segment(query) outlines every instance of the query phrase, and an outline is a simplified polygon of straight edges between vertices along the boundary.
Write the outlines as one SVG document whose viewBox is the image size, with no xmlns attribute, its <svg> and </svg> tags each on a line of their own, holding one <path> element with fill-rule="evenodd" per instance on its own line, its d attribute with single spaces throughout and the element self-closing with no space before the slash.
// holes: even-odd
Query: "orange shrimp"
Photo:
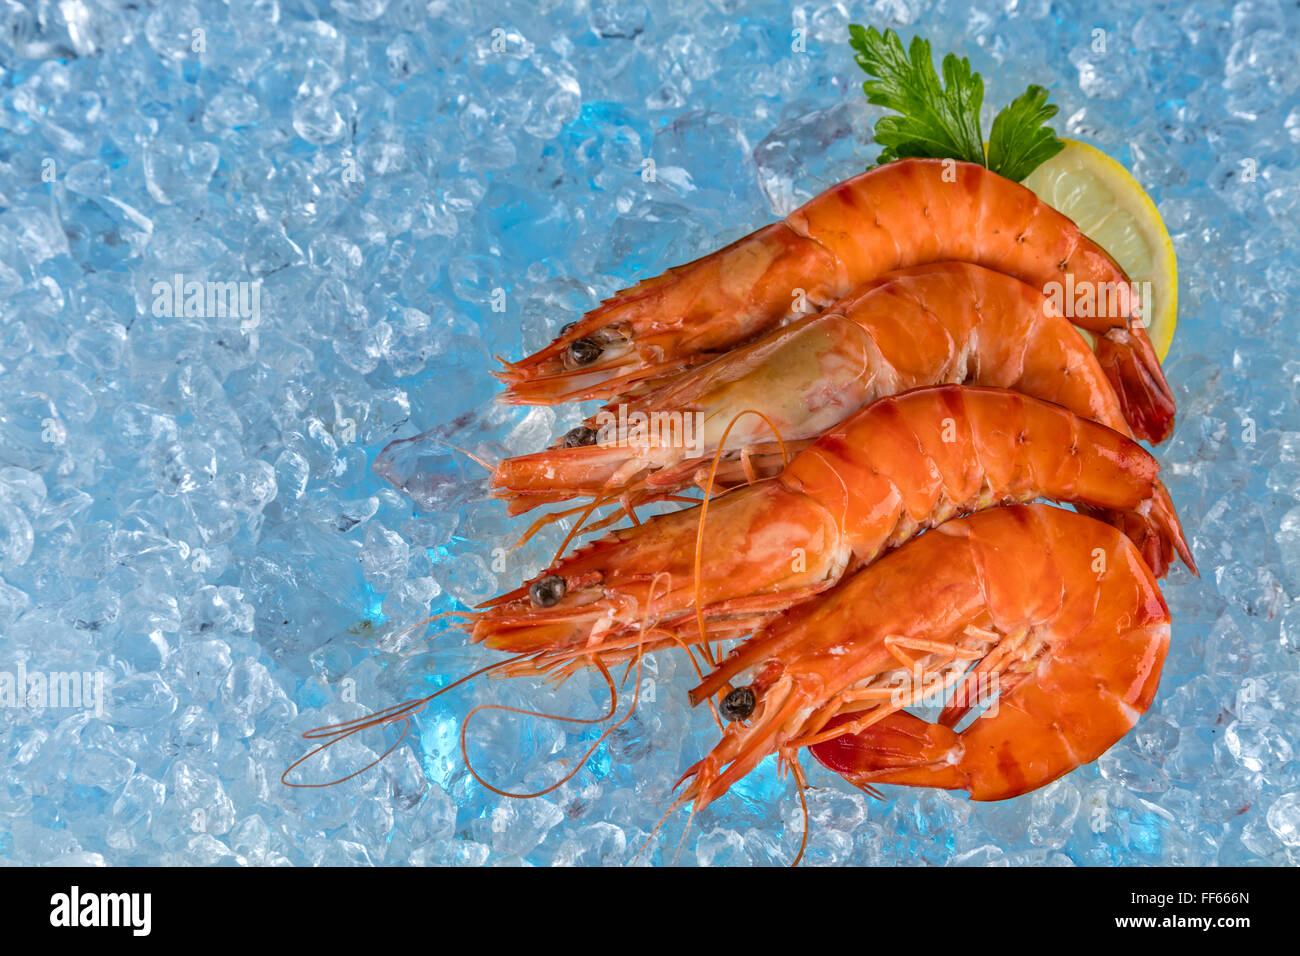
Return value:
<svg viewBox="0 0 1300 956">
<path fill-rule="evenodd" d="M 879 400 L 842 423 L 796 456 L 778 477 L 735 490 L 698 506 L 653 518 L 638 526 L 622 529 L 566 557 L 525 586 L 496 598 L 473 624 L 473 638 L 497 650 L 534 655 L 510 673 L 531 673 L 555 668 L 561 676 L 596 653 L 616 660 L 656 646 L 742 636 L 793 604 L 829 588 L 847 572 L 951 516 L 1003 503 L 1044 497 L 1085 504 L 1117 517 L 1155 554 L 1176 552 L 1192 563 L 1175 512 L 1157 484 L 1158 466 L 1153 457 L 1128 437 L 1054 405 L 1004 390 L 945 385 L 923 388 Z M 647 614 L 660 643 L 642 642 L 640 631 Z M 648 587 L 660 579 L 666 583 L 650 607 Z M 707 535 L 700 518 L 707 506 Z"/>
<path fill-rule="evenodd" d="M 1102 248 L 1084 236 L 1073 222 L 1038 199 L 1030 190 L 975 164 L 933 159 L 905 159 L 870 170 L 832 187 L 786 217 L 714 253 L 621 292 L 564 329 L 552 344 L 496 373 L 508 385 L 503 401 L 524 404 L 551 404 L 567 400 L 612 397 L 738 345 L 799 314 L 818 310 L 889 270 L 945 259 L 972 262 L 1016 277 L 1045 292 L 1053 283 L 1091 289 L 1101 299 L 1103 291 L 1127 286 L 1127 277 Z M 1174 401 L 1144 328 L 1125 297 L 1115 314 L 1077 320 L 1100 337 L 1096 353 L 1138 437 L 1160 442 L 1172 431 Z"/>
<path fill-rule="evenodd" d="M 1086 516 L 1038 505 L 998 508 L 944 524 L 877 562 L 819 600 L 797 607 L 735 651 L 689 695 L 696 704 L 752 672 L 753 683 L 729 691 L 721 709 L 732 719 L 714 750 L 686 772 L 691 781 L 678 800 L 702 810 L 771 753 L 796 768 L 799 748 L 810 747 L 819 760 L 864 788 L 884 782 L 965 790 L 976 800 L 998 800 L 1031 791 L 1096 758 L 1129 731 L 1154 698 L 1169 638 L 1170 616 L 1150 570 L 1132 544 L 1115 530 Z M 959 693 L 935 726 L 903 711 L 941 695 L 946 687 Z M 973 687 L 992 688 L 994 706 L 959 733 L 950 729 L 978 703 Z"/>
<path fill-rule="evenodd" d="M 508 500 L 511 514 L 580 496 L 623 501 L 625 508 L 673 494 L 702 479 L 727 427 L 736 450 L 727 452 L 719 477 L 725 485 L 778 471 L 781 465 L 771 433 L 774 428 L 789 449 L 798 449 L 873 400 L 920 386 L 952 382 L 1009 388 L 1062 405 L 1079 415 L 1131 435 L 1117 398 L 1090 348 L 1040 291 L 1010 276 L 966 262 L 939 262 L 897 270 L 871 282 L 819 314 L 802 319 L 680 375 L 659 388 L 604 411 L 568 433 L 557 448 L 503 460 L 493 473 L 493 496 Z"/>
</svg>

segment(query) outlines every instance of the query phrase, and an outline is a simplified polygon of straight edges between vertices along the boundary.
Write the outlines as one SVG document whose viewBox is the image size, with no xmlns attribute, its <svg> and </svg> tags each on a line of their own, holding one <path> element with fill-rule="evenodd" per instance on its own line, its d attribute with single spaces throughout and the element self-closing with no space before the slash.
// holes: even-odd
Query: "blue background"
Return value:
<svg viewBox="0 0 1300 956">
<path fill-rule="evenodd" d="M 686 661 L 664 654 L 647 663 L 640 708 L 562 787 L 540 800 L 502 799 L 469 779 L 459 752 L 460 718 L 479 702 L 597 717 L 606 705 L 601 682 L 480 681 L 436 699 L 381 768 L 329 790 L 288 790 L 278 776 L 304 749 L 301 731 L 426 694 L 492 659 L 455 631 L 422 645 L 401 631 L 422 617 L 481 601 L 547 561 L 554 533 L 499 561 L 521 526 L 484 498 L 481 469 L 438 445 L 412 445 L 396 465 L 408 496 L 370 471 L 386 443 L 427 430 L 486 458 L 536 449 L 578 421 L 578 411 L 496 407 L 493 355 L 522 356 L 611 291 L 743 235 L 873 161 L 872 121 L 846 39 L 849 20 L 922 35 L 969 58 L 986 79 L 986 119 L 1032 81 L 1051 88 L 1060 133 L 1092 142 L 1127 164 L 1160 206 L 1180 255 L 1180 327 L 1165 368 L 1180 401 L 1177 433 L 1158 453 L 1204 572 L 1199 581 L 1176 569 L 1165 587 L 1176 625 L 1159 697 L 1139 727 L 1100 761 L 1031 796 L 992 806 L 941 793 L 892 789 L 877 803 L 814 767 L 810 863 L 1298 863 L 1300 786 L 1294 752 L 1300 701 L 1300 427 L 1296 321 L 1300 51 L 1295 4 L 966 3 L 498 2 L 347 0 L 57 4 L 28 0 L 0 11 L 0 671 L 103 671 L 104 710 L 0 708 L 0 853 L 23 863 L 618 863 L 632 861 L 671 802 L 671 784 L 717 737 L 707 718 L 685 707 Z M 686 814 L 672 815 L 640 860 L 688 863 L 788 862 L 803 830 L 792 786 L 769 761 L 685 829 Z M 580 761 L 598 732 L 489 711 L 470 727 L 475 768 L 502 789 L 540 789 Z M 156 315 L 154 283 L 179 273 L 190 279 L 262 283 L 258 318 Z M 366 763 L 361 745 L 316 776 Z"/>
</svg>

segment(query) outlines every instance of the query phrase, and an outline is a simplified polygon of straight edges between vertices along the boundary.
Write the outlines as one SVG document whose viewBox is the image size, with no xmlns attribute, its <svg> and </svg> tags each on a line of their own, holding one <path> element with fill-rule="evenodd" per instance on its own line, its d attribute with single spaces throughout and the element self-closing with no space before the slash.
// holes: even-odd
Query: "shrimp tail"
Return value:
<svg viewBox="0 0 1300 956">
<path fill-rule="evenodd" d="M 1186 540 L 1169 492 L 1163 483 L 1157 482 L 1154 490 L 1152 507 L 1149 516 L 1155 528 L 1153 537 L 1165 544 L 1166 565 L 1173 562 L 1168 553 L 1168 545 L 1172 547 L 1193 575 L 1199 577 L 1199 570 L 1193 555 Z M 1140 547 L 1144 547 L 1143 542 L 1138 541 Z M 1157 572 L 1157 576 L 1163 576 L 1163 572 Z"/>
<path fill-rule="evenodd" d="M 1164 577 L 1176 558 L 1180 558 L 1192 574 L 1199 577 L 1198 567 L 1188 544 L 1168 490 L 1164 484 L 1156 481 L 1150 501 L 1137 509 L 1129 511 L 1107 510 L 1081 505 L 1079 510 L 1106 522 L 1121 531 L 1137 545 L 1145 561 L 1157 578 Z"/>
<path fill-rule="evenodd" d="M 1147 335 L 1125 328 L 1111 329 L 1096 341 L 1096 355 L 1120 402 L 1124 416 L 1139 439 L 1155 443 L 1163 442 L 1172 434 L 1175 412 L 1175 400 Z"/>
</svg>

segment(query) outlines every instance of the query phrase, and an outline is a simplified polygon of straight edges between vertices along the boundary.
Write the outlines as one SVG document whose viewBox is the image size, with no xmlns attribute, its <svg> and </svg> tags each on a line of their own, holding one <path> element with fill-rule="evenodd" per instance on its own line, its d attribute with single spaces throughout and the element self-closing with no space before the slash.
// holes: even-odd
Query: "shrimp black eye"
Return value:
<svg viewBox="0 0 1300 956">
<path fill-rule="evenodd" d="M 573 428 L 564 435 L 561 443 L 564 448 L 584 447 L 596 444 L 598 436 L 596 430 L 584 425 Z"/>
<path fill-rule="evenodd" d="M 757 699 L 755 693 L 749 686 L 733 688 L 723 699 L 719 708 L 722 717 L 728 721 L 732 722 L 746 719 L 751 715 L 757 704 Z"/>
<path fill-rule="evenodd" d="M 567 354 L 572 363 L 579 366 L 588 365 L 596 361 L 603 352 L 602 345 L 590 338 L 580 338 L 569 344 Z"/>
<path fill-rule="evenodd" d="M 557 336 L 560 337 L 566 334 L 578 324 L 575 321 L 564 324 L 560 329 Z"/>
<path fill-rule="evenodd" d="M 558 575 L 548 575 L 533 583 L 529 590 L 530 599 L 535 606 L 545 608 L 553 607 L 565 596 L 566 586 L 564 579 Z"/>
</svg>

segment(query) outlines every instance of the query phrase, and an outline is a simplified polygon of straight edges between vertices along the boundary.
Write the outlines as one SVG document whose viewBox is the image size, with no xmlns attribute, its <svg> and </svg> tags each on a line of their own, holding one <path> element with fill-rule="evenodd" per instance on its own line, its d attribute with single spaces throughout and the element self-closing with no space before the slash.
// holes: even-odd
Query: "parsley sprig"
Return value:
<svg viewBox="0 0 1300 956">
<path fill-rule="evenodd" d="M 858 64 L 871 78 L 863 86 L 869 102 L 895 111 L 901 115 L 880 117 L 875 126 L 875 138 L 884 148 L 877 161 L 881 164 L 905 157 L 951 158 L 980 164 L 1018 182 L 1065 146 L 1046 122 L 1058 112 L 1043 87 L 1032 85 L 995 116 L 986 151 L 979 116 L 985 90 L 981 75 L 971 69 L 969 61 L 949 53 L 942 61 L 942 83 L 935 71 L 929 42 L 918 36 L 906 52 L 898 33 L 853 25 L 848 29 Z"/>
</svg>

